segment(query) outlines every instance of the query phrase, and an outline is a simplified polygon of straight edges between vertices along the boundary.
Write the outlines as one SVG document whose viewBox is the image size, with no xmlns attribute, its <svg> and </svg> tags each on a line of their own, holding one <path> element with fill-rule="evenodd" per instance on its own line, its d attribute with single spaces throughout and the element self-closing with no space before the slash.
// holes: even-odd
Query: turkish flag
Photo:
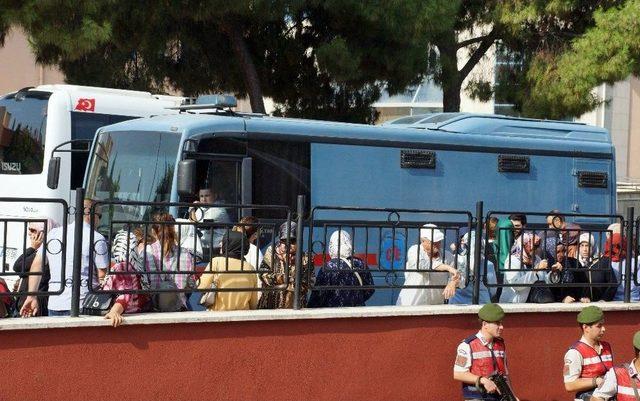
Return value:
<svg viewBox="0 0 640 401">
<path fill-rule="evenodd" d="M 90 98 L 80 98 L 77 103 L 75 107 L 75 110 L 84 111 L 88 111 L 92 112 L 95 111 L 95 100 L 94 98 L 88 99 Z"/>
</svg>

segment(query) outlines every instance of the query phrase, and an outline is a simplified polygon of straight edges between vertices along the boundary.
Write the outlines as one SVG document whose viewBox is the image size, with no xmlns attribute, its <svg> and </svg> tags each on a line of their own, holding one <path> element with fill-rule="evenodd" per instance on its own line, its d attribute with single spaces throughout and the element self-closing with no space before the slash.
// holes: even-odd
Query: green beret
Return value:
<svg viewBox="0 0 640 401">
<path fill-rule="evenodd" d="M 484 305 L 479 311 L 478 316 L 482 321 L 493 322 L 497 322 L 503 320 L 505 313 L 503 309 L 499 305 L 495 303 L 490 303 Z"/>
<path fill-rule="evenodd" d="M 577 316 L 577 322 L 581 324 L 592 324 L 601 321 L 604 317 L 604 313 L 599 307 L 595 306 L 588 306 L 583 309 Z"/>
<path fill-rule="evenodd" d="M 633 344 L 636 349 L 640 349 L 640 331 L 637 331 L 634 335 L 633 340 Z"/>
</svg>

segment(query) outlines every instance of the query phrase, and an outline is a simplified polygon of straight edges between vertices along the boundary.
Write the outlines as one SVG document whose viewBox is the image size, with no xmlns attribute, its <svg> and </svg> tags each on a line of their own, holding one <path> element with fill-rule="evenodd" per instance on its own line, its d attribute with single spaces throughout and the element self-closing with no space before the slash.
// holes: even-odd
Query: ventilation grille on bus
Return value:
<svg viewBox="0 0 640 401">
<path fill-rule="evenodd" d="M 436 165 L 436 156 L 435 152 L 431 151 L 411 150 L 401 150 L 401 168 L 416 168 L 431 169 L 435 169 Z"/>
<path fill-rule="evenodd" d="M 608 175 L 606 172 L 584 171 L 578 171 L 578 186 L 586 188 L 608 188 Z"/>
<path fill-rule="evenodd" d="M 509 155 L 498 155 L 498 171 L 502 172 L 530 173 L 530 161 L 529 157 L 525 156 Z"/>
</svg>

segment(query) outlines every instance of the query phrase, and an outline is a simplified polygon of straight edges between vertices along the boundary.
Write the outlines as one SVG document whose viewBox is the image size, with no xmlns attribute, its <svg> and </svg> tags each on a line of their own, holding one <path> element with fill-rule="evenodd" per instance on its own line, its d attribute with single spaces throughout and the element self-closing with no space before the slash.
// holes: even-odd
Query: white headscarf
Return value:
<svg viewBox="0 0 640 401">
<path fill-rule="evenodd" d="M 352 256 L 353 246 L 351 237 L 349 233 L 343 230 L 339 230 L 332 233 L 329 243 L 329 254 L 332 259 L 343 258 L 348 258 Z"/>
<path fill-rule="evenodd" d="M 580 235 L 579 240 L 579 244 L 585 242 L 589 244 L 589 256 L 585 258 L 581 254 L 578 249 L 578 260 L 581 266 L 588 266 L 597 252 L 597 247 L 596 249 L 594 237 L 591 233 L 585 232 Z"/>
</svg>

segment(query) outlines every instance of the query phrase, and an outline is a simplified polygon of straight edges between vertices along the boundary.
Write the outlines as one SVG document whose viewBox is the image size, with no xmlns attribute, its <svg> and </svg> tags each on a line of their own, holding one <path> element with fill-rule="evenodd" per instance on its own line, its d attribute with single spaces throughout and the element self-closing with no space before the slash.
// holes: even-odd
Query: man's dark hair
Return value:
<svg viewBox="0 0 640 401">
<path fill-rule="evenodd" d="M 565 221 L 564 217 L 558 209 L 553 209 L 548 213 L 548 217 L 550 216 L 554 218 L 555 219 L 559 219 L 561 223 Z"/>
<path fill-rule="evenodd" d="M 528 224 L 527 223 L 527 219 L 525 214 L 517 213 L 515 214 L 511 214 L 509 217 L 510 220 L 514 220 L 519 221 L 524 225 Z"/>
</svg>

